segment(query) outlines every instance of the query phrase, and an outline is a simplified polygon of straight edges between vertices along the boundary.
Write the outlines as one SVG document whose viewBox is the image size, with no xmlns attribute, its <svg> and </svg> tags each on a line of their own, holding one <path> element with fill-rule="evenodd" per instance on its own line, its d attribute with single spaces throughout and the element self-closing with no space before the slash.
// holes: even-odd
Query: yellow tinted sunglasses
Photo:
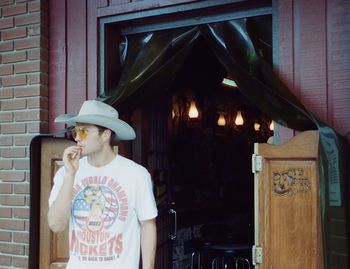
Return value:
<svg viewBox="0 0 350 269">
<path fill-rule="evenodd" d="M 71 131 L 71 133 L 74 139 L 78 136 L 82 139 L 85 139 L 88 135 L 89 131 L 88 129 L 80 128 L 73 128 Z"/>
</svg>

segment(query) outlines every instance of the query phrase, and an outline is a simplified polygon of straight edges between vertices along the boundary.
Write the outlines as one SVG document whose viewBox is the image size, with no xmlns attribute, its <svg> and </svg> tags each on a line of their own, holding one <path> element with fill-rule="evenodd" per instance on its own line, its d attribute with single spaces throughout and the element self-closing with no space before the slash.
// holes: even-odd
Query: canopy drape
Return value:
<svg viewBox="0 0 350 269">
<path fill-rule="evenodd" d="M 154 93 L 166 89 L 173 80 L 196 42 L 201 38 L 205 40 L 225 69 L 234 79 L 241 93 L 250 101 L 279 124 L 298 131 L 313 130 L 318 129 L 320 135 L 319 150 L 319 166 L 322 228 L 324 243 L 323 247 L 325 268 L 331 268 L 329 259 L 332 248 L 329 225 L 331 211 L 336 205 L 332 199 L 334 192 L 340 191 L 342 208 L 348 208 L 343 204 L 348 202 L 347 184 L 345 170 L 347 146 L 346 140 L 325 123 L 319 119 L 300 102 L 273 71 L 272 63 L 271 28 L 271 15 L 252 18 L 247 18 L 181 28 L 137 34 L 123 37 L 120 46 L 120 55 L 122 70 L 119 83 L 116 89 L 107 89 L 99 98 L 112 105 L 120 104 L 139 95 L 150 96 Z M 146 88 L 148 92 L 143 92 Z"/>
</svg>

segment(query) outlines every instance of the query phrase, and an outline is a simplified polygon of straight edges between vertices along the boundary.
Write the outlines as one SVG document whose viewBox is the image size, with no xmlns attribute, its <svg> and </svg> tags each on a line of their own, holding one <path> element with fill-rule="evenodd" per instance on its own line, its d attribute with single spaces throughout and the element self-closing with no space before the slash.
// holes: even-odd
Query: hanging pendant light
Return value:
<svg viewBox="0 0 350 269">
<path fill-rule="evenodd" d="M 225 126 L 226 124 L 226 120 L 224 115 L 222 114 L 224 113 L 220 113 L 220 115 L 218 119 L 217 124 L 219 126 Z"/>
<path fill-rule="evenodd" d="M 260 129 L 260 124 L 257 122 L 255 122 L 254 125 L 254 129 L 255 131 L 259 131 Z"/>
<path fill-rule="evenodd" d="M 194 118 L 198 118 L 199 114 L 198 109 L 197 109 L 195 101 L 191 101 L 190 104 L 190 106 L 188 114 L 189 118 L 194 119 Z"/>
<path fill-rule="evenodd" d="M 244 120 L 242 114 L 242 112 L 241 111 L 237 111 L 237 115 L 235 120 L 235 124 L 238 126 L 240 126 L 244 124 Z"/>
</svg>

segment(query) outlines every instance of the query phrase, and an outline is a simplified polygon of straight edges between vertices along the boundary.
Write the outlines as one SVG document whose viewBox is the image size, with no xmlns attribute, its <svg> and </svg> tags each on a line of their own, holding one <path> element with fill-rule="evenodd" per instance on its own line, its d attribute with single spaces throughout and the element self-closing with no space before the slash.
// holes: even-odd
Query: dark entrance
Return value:
<svg viewBox="0 0 350 269">
<path fill-rule="evenodd" d="M 228 75 L 204 40 L 199 39 L 198 43 L 194 46 L 184 64 L 178 72 L 176 78 L 167 92 L 169 123 L 169 164 L 168 171 L 172 202 L 174 203 L 177 213 L 177 237 L 173 245 L 173 268 L 189 268 L 193 252 L 198 248 L 200 243 L 237 244 L 252 246 L 254 241 L 254 183 L 251 165 L 251 157 L 254 142 L 265 142 L 273 133 L 269 128 L 271 120 L 245 98 L 236 87 L 225 86 L 222 81 Z M 196 106 L 199 115 L 189 116 L 191 104 Z M 243 125 L 236 121 L 238 111 L 242 113 Z"/>
<path fill-rule="evenodd" d="M 153 175 L 160 217 L 158 225 L 161 229 L 158 235 L 160 241 L 159 260 L 163 260 L 162 264 L 174 268 L 189 268 L 191 261 L 191 255 L 199 246 L 194 244 L 206 239 L 210 242 L 244 244 L 249 246 L 248 256 L 254 241 L 254 186 L 251 165 L 251 157 L 254 142 L 265 142 L 273 133 L 269 128 L 271 120 L 244 97 L 237 87 L 223 84 L 223 78 L 231 78 L 203 38 L 199 38 L 174 76 L 164 89 L 154 91 L 151 87 L 138 91 L 132 98 L 120 104 L 119 108 L 125 117 L 129 117 L 141 129 L 139 140 L 122 149 L 123 153 L 131 155 L 148 168 Z M 198 112 L 198 117 L 189 117 L 190 106 L 194 102 Z M 243 119 L 243 125 L 235 121 L 239 111 Z M 169 209 L 177 214 L 176 225 L 173 216 L 169 214 Z M 172 241 L 168 241 L 168 234 L 177 236 Z M 219 123 L 220 116 L 224 118 L 224 122 Z M 164 255 L 170 259 L 164 263 Z"/>
</svg>

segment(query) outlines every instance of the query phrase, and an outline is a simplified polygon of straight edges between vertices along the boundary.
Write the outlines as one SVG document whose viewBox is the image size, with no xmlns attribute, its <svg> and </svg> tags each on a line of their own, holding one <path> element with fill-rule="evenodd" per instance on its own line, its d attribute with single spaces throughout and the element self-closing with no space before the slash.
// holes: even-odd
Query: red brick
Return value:
<svg viewBox="0 0 350 269">
<path fill-rule="evenodd" d="M 13 41 L 2 42 L 1 40 L 0 45 L 0 52 L 11 51 L 12 51 L 14 47 L 13 42 Z"/>
<path fill-rule="evenodd" d="M 17 268 L 28 268 L 28 257 L 26 257 L 27 255 L 25 256 L 21 256 L 23 257 L 18 256 L 14 256 L 13 259 L 13 266 L 15 266 Z"/>
<path fill-rule="evenodd" d="M 19 158 L 26 157 L 25 152 L 25 147 L 15 147 L 11 148 L 1 148 L 1 156 L 5 158 Z"/>
<path fill-rule="evenodd" d="M 4 134 L 16 134 L 25 133 L 26 129 L 26 127 L 24 123 L 6 123 L 1 125 L 1 133 Z"/>
<path fill-rule="evenodd" d="M 17 194 L 29 194 L 30 192 L 30 184 L 28 183 L 29 184 L 23 183 L 19 184 L 15 184 L 13 185 L 14 189 L 14 193 Z M 28 161 L 29 163 L 29 158 Z"/>
<path fill-rule="evenodd" d="M 4 87 L 15 86 L 23 85 L 26 84 L 26 75 L 15 75 L 13 76 L 6 76 L 2 78 L 2 83 Z"/>
<path fill-rule="evenodd" d="M 17 146 L 28 146 L 33 138 L 35 136 L 31 135 L 21 135 L 19 136 L 15 136 L 14 139 L 14 145 Z"/>
<path fill-rule="evenodd" d="M 28 109 L 37 108 L 48 109 L 48 102 L 47 98 L 35 97 L 27 99 L 27 105 Z"/>
<path fill-rule="evenodd" d="M 17 219 L 29 219 L 30 215 L 30 211 L 28 206 L 27 208 L 14 208 L 13 211 L 13 217 Z"/>
<path fill-rule="evenodd" d="M 3 170 L 9 170 L 13 168 L 13 165 L 12 160 L 4 159 L 0 159 L 0 169 Z M 3 193 L 3 190 L 0 190 L 0 193 Z"/>
<path fill-rule="evenodd" d="M 47 111 L 43 111 L 36 109 L 34 110 L 16 111 L 15 114 L 15 120 L 16 122 L 27 121 L 32 121 L 47 120 L 48 114 L 47 116 Z"/>
<path fill-rule="evenodd" d="M 32 13 L 34 14 L 29 14 L 21 16 L 15 17 L 15 25 L 18 26 L 28 25 L 38 23 L 40 22 L 40 13 Z"/>
<path fill-rule="evenodd" d="M 11 40 L 26 37 L 27 35 L 27 31 L 26 27 L 21 27 L 17 28 L 12 28 L 8 30 L 4 30 L 2 33 L 2 39 L 5 40 Z"/>
<path fill-rule="evenodd" d="M 13 71 L 14 69 L 12 64 L 4 64 L 6 65 L 1 65 L 0 68 L 0 76 L 5 75 L 13 75 Z"/>
<path fill-rule="evenodd" d="M 11 100 L 5 100 L 1 101 L 1 110 L 5 111 L 12 110 L 25 109 L 26 107 L 26 100 L 24 99 L 15 99 Z"/>
<path fill-rule="evenodd" d="M 23 171 L 0 171 L 0 176 L 3 182 L 24 182 L 25 180 L 25 172 Z"/>
<path fill-rule="evenodd" d="M 11 28 L 14 27 L 14 22 L 13 18 L 0 18 L 0 30 L 5 29 Z"/>
<path fill-rule="evenodd" d="M 26 171 L 25 176 L 25 182 L 30 183 L 31 181 L 30 171 Z M 27 206 L 31 207 L 30 206 L 30 199 L 28 198 L 27 202 Z"/>
<path fill-rule="evenodd" d="M 0 112 L 0 123 L 9 122 L 13 122 L 13 113 L 11 112 Z"/>
<path fill-rule="evenodd" d="M 14 66 L 14 71 L 16 74 L 21 73 L 36 72 L 40 71 L 40 62 L 38 61 L 29 61 L 31 62 L 17 63 Z"/>
<path fill-rule="evenodd" d="M 11 218 L 12 216 L 12 209 L 8 207 L 1 207 L 0 210 L 0 218 Z"/>
<path fill-rule="evenodd" d="M 2 59 L 2 63 L 11 63 L 23 61 L 27 60 L 27 55 L 26 51 L 19 51 L 11 53 L 3 54 Z"/>
<path fill-rule="evenodd" d="M 33 48 L 35 49 L 31 49 L 27 51 L 28 55 L 28 59 L 31 60 L 39 60 L 40 58 L 41 49 L 39 48 Z"/>
<path fill-rule="evenodd" d="M 14 244 L 0 243 L 0 253 L 5 254 L 9 254 L 22 255 L 26 254 L 23 252 L 25 251 L 24 246 L 23 244 Z M 0 221 L 0 228 L 1 226 L 1 219 Z"/>
<path fill-rule="evenodd" d="M 14 3 L 14 0 L 0 0 L 0 6 L 4 6 Z"/>
<path fill-rule="evenodd" d="M 7 183 L 0 183 L 0 193 L 3 194 L 11 194 L 12 192 L 12 186 L 14 185 Z"/>
<path fill-rule="evenodd" d="M 29 12 L 40 11 L 40 5 L 42 1 L 38 2 L 29 2 L 28 5 L 28 10 Z"/>
<path fill-rule="evenodd" d="M 14 95 L 13 90 L 14 89 L 0 89 L 0 99 L 6 99 L 13 98 Z"/>
<path fill-rule="evenodd" d="M 12 256 L 0 255 L 0 264 L 3 266 L 11 266 L 12 264 Z"/>
<path fill-rule="evenodd" d="M 29 160 L 29 159 L 16 160 L 16 158 L 13 162 L 13 168 L 16 170 L 28 170 L 30 169 Z"/>
<path fill-rule="evenodd" d="M 13 142 L 13 136 L 0 135 L 0 146 L 12 146 Z"/>
<path fill-rule="evenodd" d="M 21 3 L 23 4 L 19 4 L 7 6 L 2 8 L 2 12 L 4 17 L 13 16 L 26 13 L 27 11 L 27 7 L 26 3 Z"/>
<path fill-rule="evenodd" d="M 28 36 L 37 36 L 41 34 L 41 26 L 39 25 L 31 25 L 27 27 L 28 31 Z"/>
<path fill-rule="evenodd" d="M 28 97 L 43 96 L 47 96 L 47 90 L 42 87 L 39 85 L 34 85 L 30 86 L 16 88 L 14 91 L 15 95 L 15 97 Z"/>
<path fill-rule="evenodd" d="M 37 123 L 33 123 L 27 124 L 27 132 L 29 133 L 46 132 L 48 131 L 48 123 L 46 122 L 35 122 Z"/>
<path fill-rule="evenodd" d="M 15 40 L 14 43 L 15 41 L 14 47 L 16 50 L 25 49 L 40 47 L 41 43 L 40 42 L 40 37 L 34 37 L 32 38 L 28 38 L 21 40 Z"/>
<path fill-rule="evenodd" d="M 10 242 L 12 239 L 12 233 L 10 232 L 0 231 L 0 241 L 6 241 Z M 1 257 L 0 255 L 0 259 L 1 261 Z"/>
<path fill-rule="evenodd" d="M 40 82 L 41 75 L 40 72 L 38 72 L 34 74 L 27 74 L 27 83 L 30 84 L 39 84 Z"/>
<path fill-rule="evenodd" d="M 10 206 L 24 206 L 25 204 L 25 196 L 15 195 L 0 195 L 0 203 L 1 205 Z"/>
</svg>

